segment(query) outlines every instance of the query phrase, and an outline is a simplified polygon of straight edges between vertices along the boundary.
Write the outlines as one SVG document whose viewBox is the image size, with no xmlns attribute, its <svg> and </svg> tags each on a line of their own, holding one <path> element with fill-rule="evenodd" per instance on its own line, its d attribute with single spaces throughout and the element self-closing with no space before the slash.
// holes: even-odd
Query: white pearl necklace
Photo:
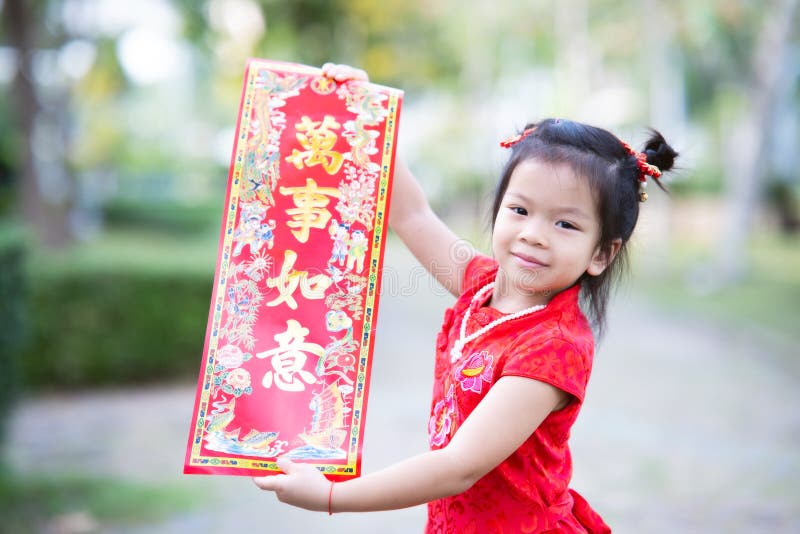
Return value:
<svg viewBox="0 0 800 534">
<path fill-rule="evenodd" d="M 463 317 L 460 328 L 460 334 L 453 347 L 450 352 L 452 364 L 462 356 L 461 352 L 466 344 L 485 334 L 495 327 L 506 322 L 534 313 L 545 308 L 546 304 L 533 306 L 512 314 L 506 315 L 491 322 L 478 330 L 467 336 L 466 333 L 466 327 L 470 316 L 472 308 L 477 302 L 481 301 L 494 286 L 494 282 L 491 282 L 479 290 L 474 296 Z"/>
</svg>

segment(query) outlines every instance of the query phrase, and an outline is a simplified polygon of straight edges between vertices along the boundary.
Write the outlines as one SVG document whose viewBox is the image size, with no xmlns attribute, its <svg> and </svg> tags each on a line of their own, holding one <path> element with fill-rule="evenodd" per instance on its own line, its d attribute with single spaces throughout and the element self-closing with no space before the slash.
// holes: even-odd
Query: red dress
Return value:
<svg viewBox="0 0 800 534">
<path fill-rule="evenodd" d="M 579 495 L 568 487 L 572 472 L 572 463 L 567 440 L 583 400 L 592 365 L 594 342 L 589 324 L 578 305 L 579 285 L 574 286 L 556 295 L 543 310 L 501 324 L 464 346 L 461 358 L 451 363 L 450 350 L 458 338 L 462 319 L 475 294 L 488 283 L 494 281 L 498 266 L 491 258 L 480 256 L 472 260 L 466 270 L 462 294 L 452 308 L 446 311 L 443 326 L 438 336 L 432 409 L 429 424 L 429 438 L 432 449 L 443 448 L 494 383 L 503 376 L 522 376 L 546 382 L 570 394 L 574 399 L 568 406 L 549 415 L 529 438 L 508 458 L 463 493 L 428 503 L 427 533 L 446 534 L 535 533 L 552 532 L 603 533 L 611 530 Z M 499 310 L 474 302 L 466 331 L 468 335 L 503 315 Z"/>
</svg>

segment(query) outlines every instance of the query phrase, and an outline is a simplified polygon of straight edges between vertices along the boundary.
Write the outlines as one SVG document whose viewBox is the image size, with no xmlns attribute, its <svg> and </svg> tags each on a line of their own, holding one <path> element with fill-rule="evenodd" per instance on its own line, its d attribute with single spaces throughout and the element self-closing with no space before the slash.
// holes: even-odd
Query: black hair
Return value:
<svg viewBox="0 0 800 534">
<path fill-rule="evenodd" d="M 638 219 L 640 199 L 640 172 L 637 159 L 616 136 L 604 129 L 564 119 L 547 119 L 538 123 L 528 124 L 522 132 L 533 129 L 511 146 L 511 154 L 504 168 L 495 191 L 491 217 L 492 230 L 513 171 L 522 162 L 531 158 L 550 163 L 564 163 L 570 165 L 577 175 L 586 179 L 593 193 L 600 224 L 599 250 L 605 254 L 611 254 L 614 240 L 620 239 L 622 247 L 601 275 L 593 276 L 584 273 L 580 279 L 581 294 L 588 316 L 598 333 L 602 334 L 605 326 L 607 306 L 613 281 L 625 271 L 627 266 L 627 245 Z M 672 168 L 678 154 L 656 130 L 650 130 L 650 136 L 643 149 L 647 162 L 664 172 Z M 660 188 L 664 189 L 658 180 L 648 179 L 656 182 Z"/>
</svg>

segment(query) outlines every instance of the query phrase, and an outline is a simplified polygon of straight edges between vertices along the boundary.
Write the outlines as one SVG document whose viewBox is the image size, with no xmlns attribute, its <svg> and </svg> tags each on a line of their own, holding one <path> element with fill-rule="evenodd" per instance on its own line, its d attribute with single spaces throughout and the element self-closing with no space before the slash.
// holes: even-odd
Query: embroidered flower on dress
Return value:
<svg viewBox="0 0 800 534">
<path fill-rule="evenodd" d="M 493 357 L 485 350 L 478 352 L 474 353 L 468 358 L 464 362 L 455 372 L 455 377 L 460 383 L 462 390 L 467 391 L 471 391 L 480 394 L 482 390 L 482 382 L 491 383 L 493 367 Z"/>
<path fill-rule="evenodd" d="M 445 397 L 436 403 L 433 410 L 433 413 L 429 421 L 429 430 L 428 428 L 430 446 L 440 446 L 444 444 L 452 426 L 454 411 L 453 386 L 451 385 Z"/>
</svg>

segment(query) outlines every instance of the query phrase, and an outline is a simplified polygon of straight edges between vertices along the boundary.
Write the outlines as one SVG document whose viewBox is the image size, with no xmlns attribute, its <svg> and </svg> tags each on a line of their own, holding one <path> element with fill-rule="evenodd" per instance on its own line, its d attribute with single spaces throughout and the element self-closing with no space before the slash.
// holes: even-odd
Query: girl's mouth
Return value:
<svg viewBox="0 0 800 534">
<path fill-rule="evenodd" d="M 529 256 L 525 254 L 514 252 L 510 254 L 514 257 L 515 261 L 523 267 L 530 269 L 534 269 L 546 267 L 548 265 L 532 256 Z"/>
</svg>

